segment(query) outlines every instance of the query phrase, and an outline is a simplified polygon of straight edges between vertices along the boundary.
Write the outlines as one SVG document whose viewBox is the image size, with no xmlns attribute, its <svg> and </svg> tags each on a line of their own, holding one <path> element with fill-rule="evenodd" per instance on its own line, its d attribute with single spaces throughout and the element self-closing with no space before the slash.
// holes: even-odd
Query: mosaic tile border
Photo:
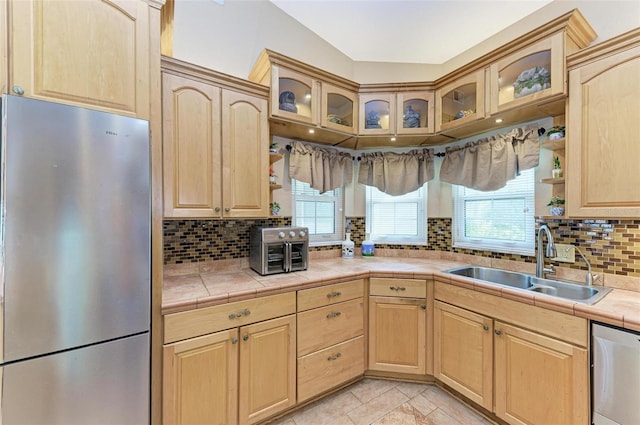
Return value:
<svg viewBox="0 0 640 425">
<path fill-rule="evenodd" d="M 164 264 L 174 264 L 249 257 L 249 228 L 255 225 L 262 226 L 282 226 L 291 225 L 291 217 L 276 217 L 265 219 L 203 220 L 164 220 Z M 610 273 L 623 276 L 640 277 L 640 220 L 622 220 L 592 219 L 577 220 L 559 219 L 544 219 L 552 231 L 556 243 L 577 245 L 590 262 L 594 273 Z M 414 245 L 376 244 L 377 249 L 394 249 L 450 252 L 499 259 L 535 263 L 535 257 L 476 250 L 452 248 L 452 220 L 448 218 L 428 218 L 428 241 L 426 245 Z M 364 239 L 366 226 L 364 217 L 347 217 L 347 225 L 357 249 Z M 555 263 L 555 265 L 580 270 L 588 270 L 586 265 L 577 255 L 575 263 Z M 310 252 L 318 252 L 340 250 L 340 244 L 311 247 Z"/>
</svg>

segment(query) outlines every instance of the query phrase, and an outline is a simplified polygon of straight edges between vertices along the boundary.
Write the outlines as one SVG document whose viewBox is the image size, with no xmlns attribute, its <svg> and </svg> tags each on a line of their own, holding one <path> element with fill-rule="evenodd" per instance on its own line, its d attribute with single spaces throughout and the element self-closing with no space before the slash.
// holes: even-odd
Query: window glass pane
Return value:
<svg viewBox="0 0 640 425">
<path fill-rule="evenodd" d="M 338 189 L 321 194 L 316 190 L 311 188 L 309 184 L 292 179 L 292 197 L 293 215 L 292 219 L 293 225 L 298 226 L 308 227 L 309 233 L 310 244 L 321 242 L 324 243 L 338 242 L 343 240 L 344 215 L 343 208 L 343 197 L 342 190 Z"/>
<path fill-rule="evenodd" d="M 454 202 L 453 241 L 455 247 L 532 255 L 534 248 L 534 199 L 535 191 L 534 170 L 530 169 L 523 172 L 516 179 L 509 181 L 505 187 L 497 191 L 483 192 L 459 186 L 454 186 L 453 194 Z"/>
<path fill-rule="evenodd" d="M 399 196 L 392 196 L 384 193 L 373 187 L 367 187 L 367 215 L 366 219 L 367 229 L 371 240 L 386 243 L 415 243 L 426 244 L 426 188 L 420 188 L 414 192 Z"/>
</svg>

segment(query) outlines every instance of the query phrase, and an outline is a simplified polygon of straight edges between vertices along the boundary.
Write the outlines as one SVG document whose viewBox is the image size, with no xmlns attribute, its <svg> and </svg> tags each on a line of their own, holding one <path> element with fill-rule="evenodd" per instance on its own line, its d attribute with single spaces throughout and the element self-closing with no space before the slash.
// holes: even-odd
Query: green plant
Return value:
<svg viewBox="0 0 640 425">
<path fill-rule="evenodd" d="M 278 149 L 279 147 L 277 142 L 272 142 L 270 145 L 270 149 Z"/>
<path fill-rule="evenodd" d="M 552 196 L 547 206 L 553 207 L 557 207 L 562 206 L 565 204 L 565 200 L 561 198 L 558 196 Z"/>
<path fill-rule="evenodd" d="M 280 204 L 277 202 L 271 202 L 269 205 L 271 210 L 280 210 Z"/>
<path fill-rule="evenodd" d="M 552 128 L 548 130 L 547 135 L 550 135 L 554 133 L 564 133 L 565 131 L 565 126 L 553 126 Z"/>
<path fill-rule="evenodd" d="M 560 161 L 558 156 L 554 156 L 553 159 L 553 168 L 556 169 L 561 169 L 561 166 Z"/>
</svg>

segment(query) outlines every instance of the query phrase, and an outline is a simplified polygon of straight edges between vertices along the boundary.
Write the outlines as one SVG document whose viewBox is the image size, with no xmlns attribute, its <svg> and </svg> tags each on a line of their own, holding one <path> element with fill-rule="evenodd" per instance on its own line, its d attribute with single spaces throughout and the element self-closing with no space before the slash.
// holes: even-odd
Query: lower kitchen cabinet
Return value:
<svg viewBox="0 0 640 425">
<path fill-rule="evenodd" d="M 164 346 L 164 377 L 163 416 L 165 424 L 237 424 L 238 368 L 238 329 L 232 329 Z"/>
<path fill-rule="evenodd" d="M 347 282 L 299 291 L 297 320 L 298 330 L 297 364 L 298 368 L 298 401 L 304 401 L 364 374 L 365 365 L 364 322 L 364 280 L 360 279 Z"/>
<path fill-rule="evenodd" d="M 581 318 L 446 284 L 436 283 L 434 333 L 434 377 L 510 424 L 587 424 L 589 419 L 589 373 L 587 347 L 587 320 Z"/>
<path fill-rule="evenodd" d="M 392 372 L 407 374 L 422 375 L 426 373 L 426 280 L 371 278 L 370 283 L 369 312 L 369 360 L 368 369 L 373 371 Z"/>
<path fill-rule="evenodd" d="M 493 356 L 493 319 L 437 301 L 435 305 L 434 326 L 434 376 L 441 381 L 484 408 L 492 411 L 493 403 L 493 376 L 492 372 Z"/>
<path fill-rule="evenodd" d="M 495 414 L 512 424 L 587 424 L 589 419 L 588 408 L 589 393 L 588 364 L 587 350 L 547 337 L 499 322 L 495 322 L 494 338 L 495 350 Z"/>
<path fill-rule="evenodd" d="M 163 362 L 163 424 L 253 424 L 287 409 L 296 403 L 296 330 L 295 293 L 258 298 L 173 314 L 165 315 L 165 340 Z"/>
</svg>

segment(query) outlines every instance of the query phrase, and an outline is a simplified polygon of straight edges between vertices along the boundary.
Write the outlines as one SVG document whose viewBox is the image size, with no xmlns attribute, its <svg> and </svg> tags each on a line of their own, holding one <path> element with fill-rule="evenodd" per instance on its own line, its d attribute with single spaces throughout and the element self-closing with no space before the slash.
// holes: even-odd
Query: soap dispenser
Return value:
<svg viewBox="0 0 640 425">
<path fill-rule="evenodd" d="M 365 239 L 362 243 L 362 256 L 367 257 L 373 257 L 374 255 L 374 245 L 373 241 L 370 240 L 369 234 L 367 234 Z"/>
</svg>

